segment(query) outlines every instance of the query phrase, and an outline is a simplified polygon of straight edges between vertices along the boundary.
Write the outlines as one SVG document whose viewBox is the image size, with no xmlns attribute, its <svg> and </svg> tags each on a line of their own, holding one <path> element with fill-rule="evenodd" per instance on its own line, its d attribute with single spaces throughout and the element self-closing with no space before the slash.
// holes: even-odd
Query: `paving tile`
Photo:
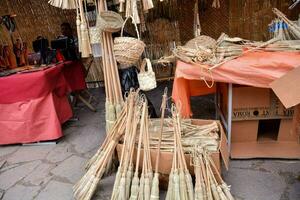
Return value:
<svg viewBox="0 0 300 200">
<path fill-rule="evenodd" d="M 51 150 L 55 148 L 56 145 L 48 144 L 50 145 L 32 146 L 23 146 L 21 147 L 7 159 L 7 162 L 11 163 L 9 164 L 18 163 L 32 161 L 37 160 L 44 159 Z"/>
<path fill-rule="evenodd" d="M 72 184 L 64 183 L 56 181 L 50 181 L 46 187 L 41 191 L 35 199 L 36 200 L 73 200 Z"/>
<path fill-rule="evenodd" d="M 70 146 L 66 143 L 67 144 L 63 146 L 59 146 L 59 145 L 56 147 L 50 152 L 49 153 L 46 158 L 49 161 L 53 163 L 61 162 L 62 161 L 71 156 L 73 154 L 70 151 Z"/>
<path fill-rule="evenodd" d="M 232 190 L 232 194 L 236 197 L 240 199 L 247 200 L 251 200 L 255 199 L 260 200 L 266 199 L 271 200 L 279 200 L 282 192 L 284 191 L 286 185 L 284 180 L 279 176 L 273 173 L 263 171 L 248 169 L 230 169 L 228 173 L 226 173 L 225 180 L 231 186 Z"/>
<path fill-rule="evenodd" d="M 300 198 L 300 180 L 296 180 L 298 181 L 296 183 L 291 185 L 291 187 L 290 185 L 288 189 L 289 195 L 289 199 L 293 200 L 294 199 L 296 200 L 297 199 L 299 200 Z"/>
<path fill-rule="evenodd" d="M 52 170 L 51 171 L 51 172 L 53 175 L 68 179 L 71 183 L 74 183 L 80 179 L 80 178 L 84 173 L 84 164 L 85 164 L 87 160 L 81 157 L 77 156 L 71 156 L 71 157 L 67 159 L 60 164 Z"/>
<path fill-rule="evenodd" d="M 0 176 L 0 188 L 5 189 L 5 190 L 9 188 L 22 179 L 33 171 L 41 162 L 42 161 L 32 161 L 34 162 L 30 162 L 8 170 L 1 173 Z"/>
<path fill-rule="evenodd" d="M 2 199 L 4 195 L 5 191 L 2 189 L 0 189 L 0 199 Z"/>
<path fill-rule="evenodd" d="M 54 164 L 42 163 L 40 165 L 36 167 L 36 169 L 31 172 L 31 173 L 26 176 L 22 182 L 27 183 L 38 186 L 46 183 L 50 180 L 52 176 L 50 174 L 51 168 L 52 170 L 55 166 Z"/>
<path fill-rule="evenodd" d="M 296 173 L 300 173 L 300 160 L 267 160 L 263 163 L 262 167 L 275 173 L 279 173 L 281 171 L 288 171 Z"/>
<path fill-rule="evenodd" d="M 105 136 L 105 133 L 100 131 L 99 128 L 97 128 L 93 126 L 87 126 L 87 127 L 82 128 L 80 134 L 73 135 L 70 134 L 68 138 L 67 137 L 68 142 L 69 142 L 73 145 L 75 150 L 79 153 L 85 153 L 90 151 L 94 149 L 95 148 L 100 147 L 101 141 L 103 141 Z"/>
<path fill-rule="evenodd" d="M 37 195 L 40 188 L 41 187 L 35 186 L 29 186 L 17 185 L 13 187 L 6 191 L 3 197 L 3 200 L 31 200 Z"/>
<path fill-rule="evenodd" d="M 0 163 L 0 169 L 5 165 L 6 161 L 7 160 L 1 160 Z"/>
<path fill-rule="evenodd" d="M 16 151 L 21 147 L 19 146 L 0 146 L 0 157 L 6 156 Z"/>
</svg>

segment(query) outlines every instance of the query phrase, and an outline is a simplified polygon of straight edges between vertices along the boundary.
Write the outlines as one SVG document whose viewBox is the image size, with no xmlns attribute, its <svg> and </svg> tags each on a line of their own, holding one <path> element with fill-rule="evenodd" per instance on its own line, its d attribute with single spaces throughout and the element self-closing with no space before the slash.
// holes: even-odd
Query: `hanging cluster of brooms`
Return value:
<svg viewBox="0 0 300 200">
<path fill-rule="evenodd" d="M 155 137 L 152 137 L 151 121 L 148 115 L 148 105 L 145 97 L 139 95 L 138 91 L 131 91 L 127 96 L 122 110 L 120 114 L 97 153 L 90 160 L 86 166 L 87 172 L 74 187 L 74 195 L 77 200 L 90 200 L 95 192 L 100 181 L 111 162 L 117 146 L 121 141 L 122 151 L 119 160 L 119 164 L 111 198 L 113 200 L 125 200 L 130 199 L 135 200 L 156 200 L 160 198 L 159 187 L 159 172 L 160 154 L 165 151 L 172 151 L 173 155 L 172 168 L 170 169 L 168 189 L 166 199 L 195 200 L 233 200 L 229 188 L 223 180 L 210 156 L 210 152 L 206 147 L 206 143 L 201 143 L 188 145 L 183 143 L 183 137 L 192 137 L 196 135 L 195 140 L 204 140 L 210 136 L 215 137 L 216 126 L 214 124 L 202 126 L 191 125 L 187 121 L 183 121 L 174 105 L 172 107 L 172 118 L 164 120 L 165 111 L 167 102 L 167 93 L 164 94 L 161 108 L 162 112 L 158 130 Z M 185 155 L 188 151 L 192 155 L 195 177 L 195 188 L 186 160 Z M 151 149 L 157 152 L 155 162 L 152 162 L 151 155 Z M 170 140 L 170 130 L 172 130 L 172 140 Z M 200 134 L 196 134 L 197 131 L 203 132 Z M 167 143 L 174 142 L 171 146 Z M 164 131 L 165 128 L 169 130 Z"/>
</svg>

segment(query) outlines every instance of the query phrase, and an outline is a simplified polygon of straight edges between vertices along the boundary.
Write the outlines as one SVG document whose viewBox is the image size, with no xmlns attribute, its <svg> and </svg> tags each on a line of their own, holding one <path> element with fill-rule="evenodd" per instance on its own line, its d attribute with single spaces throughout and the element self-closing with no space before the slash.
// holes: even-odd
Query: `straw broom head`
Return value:
<svg viewBox="0 0 300 200">
<path fill-rule="evenodd" d="M 131 190 L 130 200 L 137 200 L 138 196 L 139 186 L 139 182 L 140 182 L 137 174 L 136 173 L 132 181 Z"/>
<path fill-rule="evenodd" d="M 155 173 L 154 176 L 152 183 L 151 192 L 150 200 L 159 200 L 159 173 Z"/>
<path fill-rule="evenodd" d="M 80 55 L 84 58 L 88 58 L 90 55 L 90 50 L 89 35 L 86 22 L 84 21 L 83 21 L 80 26 L 81 34 L 81 43 L 82 41 L 81 46 L 82 44 L 81 48 L 82 54 Z"/>
</svg>

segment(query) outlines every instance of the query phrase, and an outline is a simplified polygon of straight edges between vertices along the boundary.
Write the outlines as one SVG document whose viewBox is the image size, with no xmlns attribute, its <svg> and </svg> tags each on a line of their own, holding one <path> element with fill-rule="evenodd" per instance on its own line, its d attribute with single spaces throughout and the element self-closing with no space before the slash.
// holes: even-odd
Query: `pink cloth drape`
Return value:
<svg viewBox="0 0 300 200">
<path fill-rule="evenodd" d="M 84 79 L 84 69 L 82 64 L 78 62 L 65 62 L 44 70 L 35 72 L 18 74 L 0 78 L 0 144 L 28 143 L 41 141 L 59 139 L 63 134 L 61 128 L 61 124 L 65 122 L 72 117 L 72 111 L 68 101 L 67 94 L 72 91 L 85 89 L 86 85 Z"/>
</svg>

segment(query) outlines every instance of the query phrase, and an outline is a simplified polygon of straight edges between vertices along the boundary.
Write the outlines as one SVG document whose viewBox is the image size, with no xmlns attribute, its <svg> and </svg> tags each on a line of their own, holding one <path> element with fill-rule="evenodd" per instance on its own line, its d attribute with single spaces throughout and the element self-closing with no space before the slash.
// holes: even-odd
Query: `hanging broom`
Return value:
<svg viewBox="0 0 300 200">
<path fill-rule="evenodd" d="M 84 15 L 84 11 L 82 2 L 81 0 L 77 0 L 79 1 L 78 6 L 79 4 L 80 14 L 81 22 L 80 27 L 81 35 L 80 33 L 81 39 L 81 52 L 82 52 L 81 56 L 84 58 L 85 58 L 89 57 L 92 52 L 91 53 L 91 48 L 90 44 L 89 39 L 88 25 L 86 19 Z"/>
</svg>

